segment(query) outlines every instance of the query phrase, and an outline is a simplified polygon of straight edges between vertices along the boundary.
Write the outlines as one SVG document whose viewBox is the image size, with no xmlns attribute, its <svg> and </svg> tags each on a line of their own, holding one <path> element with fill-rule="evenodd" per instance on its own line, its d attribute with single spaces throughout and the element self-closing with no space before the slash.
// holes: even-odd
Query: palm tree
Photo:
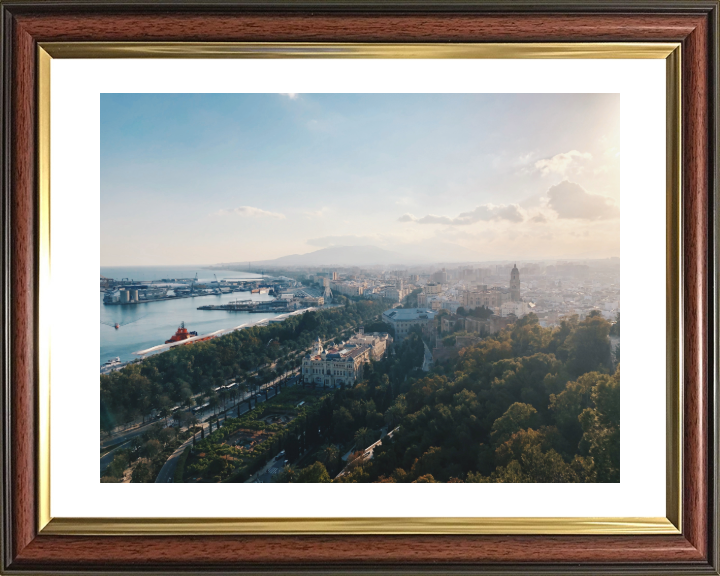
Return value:
<svg viewBox="0 0 720 576">
<path fill-rule="evenodd" d="M 213 413 L 215 416 L 216 412 L 216 409 L 218 405 L 218 396 L 214 393 L 210 396 L 209 400 L 210 408 L 213 408 Z"/>
<path fill-rule="evenodd" d="M 171 412 L 170 413 L 170 409 L 166 406 L 163 406 L 159 411 L 160 416 L 164 418 L 167 425 L 167 418 Z"/>
<path fill-rule="evenodd" d="M 321 449 L 319 456 L 321 461 L 327 466 L 333 465 L 336 461 L 339 455 L 339 451 L 336 445 L 332 444 L 325 444 Z"/>
<path fill-rule="evenodd" d="M 356 446 L 359 450 L 363 450 L 372 443 L 375 437 L 374 431 L 368 430 L 365 426 L 356 431 L 354 438 L 355 440 Z"/>
<path fill-rule="evenodd" d="M 220 399 L 222 402 L 223 408 L 225 408 L 228 396 L 228 390 L 224 389 L 222 390 L 221 390 L 219 395 Z"/>
</svg>

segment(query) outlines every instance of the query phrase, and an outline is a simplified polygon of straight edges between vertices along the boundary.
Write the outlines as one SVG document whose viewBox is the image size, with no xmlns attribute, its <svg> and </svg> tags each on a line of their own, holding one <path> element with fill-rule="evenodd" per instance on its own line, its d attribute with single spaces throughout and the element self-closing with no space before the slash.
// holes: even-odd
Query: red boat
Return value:
<svg viewBox="0 0 720 576">
<path fill-rule="evenodd" d="M 184 322 L 182 322 L 176 333 L 170 339 L 165 341 L 165 344 L 170 344 L 183 341 L 198 335 L 196 331 L 189 332 L 185 327 Z"/>
</svg>

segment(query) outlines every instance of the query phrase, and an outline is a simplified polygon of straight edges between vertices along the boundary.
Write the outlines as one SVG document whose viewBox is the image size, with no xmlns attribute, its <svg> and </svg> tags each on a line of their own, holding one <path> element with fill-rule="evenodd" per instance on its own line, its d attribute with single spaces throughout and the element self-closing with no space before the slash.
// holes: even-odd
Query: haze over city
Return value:
<svg viewBox="0 0 720 576">
<path fill-rule="evenodd" d="M 102 94 L 101 105 L 101 266 L 167 265 L 260 262 L 332 248 L 322 254 L 362 254 L 363 264 L 413 263 L 605 258 L 619 256 L 619 95 L 608 94 Z"/>
</svg>

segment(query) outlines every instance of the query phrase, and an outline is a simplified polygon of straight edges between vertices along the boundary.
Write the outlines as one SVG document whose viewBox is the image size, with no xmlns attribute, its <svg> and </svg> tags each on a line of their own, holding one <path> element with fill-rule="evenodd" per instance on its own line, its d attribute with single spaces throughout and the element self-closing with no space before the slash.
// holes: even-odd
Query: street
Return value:
<svg viewBox="0 0 720 576">
<path fill-rule="evenodd" d="M 255 394 L 247 392 L 230 407 L 216 414 L 209 411 L 204 416 L 202 411 L 196 415 L 199 424 L 206 429 L 206 422 L 212 418 L 226 417 L 231 412 L 236 416 L 238 404 L 246 404 L 239 409 L 241 415 L 248 411 L 247 400 L 250 396 L 254 396 L 256 404 L 265 400 L 260 397 L 261 392 L 271 387 L 284 378 L 289 376 L 285 386 L 297 384 L 300 380 L 300 375 L 294 372 L 299 369 L 293 369 L 272 381 L 261 386 Z M 145 433 L 155 424 L 163 420 L 161 418 L 157 418 L 129 431 L 107 438 L 101 442 L 101 447 L 116 446 L 100 458 L 100 475 L 102 475 L 113 460 L 116 450 L 128 448 L 132 439 Z M 168 459 L 158 475 L 156 482 L 172 482 L 178 459 L 187 444 L 192 441 L 192 438 L 180 446 Z M 325 344 L 334 339 L 330 338 L 324 341 Z M 307 351 L 302 351 L 297 354 L 302 354 Z M 273 397 L 268 394 L 268 399 Z"/>
<path fill-rule="evenodd" d="M 182 454 L 186 446 L 192 444 L 192 437 L 190 437 L 170 456 L 160 471 L 155 481 L 157 483 L 173 483 L 175 470 L 177 466 L 179 458 Z M 233 406 L 217 416 L 224 415 L 223 420 L 228 417 L 228 412 L 233 412 L 233 418 L 236 414 L 237 403 Z M 291 386 L 296 384 L 300 379 L 296 377 L 291 377 L 286 384 L 286 386 Z M 248 407 L 246 403 L 240 410 L 241 415 L 248 412 Z M 268 400 L 280 393 L 276 390 L 274 395 L 268 395 Z M 257 404 L 265 400 L 258 397 Z M 202 422 L 203 429 L 207 428 L 206 424 Z"/>
<path fill-rule="evenodd" d="M 423 361 L 422 370 L 426 372 L 430 370 L 432 363 L 432 353 L 427 344 L 423 342 L 425 352 Z"/>
</svg>

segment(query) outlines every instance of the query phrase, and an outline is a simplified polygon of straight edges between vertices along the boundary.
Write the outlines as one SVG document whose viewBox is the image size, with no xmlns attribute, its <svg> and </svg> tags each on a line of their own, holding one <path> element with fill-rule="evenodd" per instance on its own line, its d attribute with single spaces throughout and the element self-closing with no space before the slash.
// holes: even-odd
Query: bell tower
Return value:
<svg viewBox="0 0 720 576">
<path fill-rule="evenodd" d="M 511 271 L 510 284 L 510 293 L 512 301 L 521 301 L 520 292 L 520 275 L 516 263 Z"/>
</svg>

